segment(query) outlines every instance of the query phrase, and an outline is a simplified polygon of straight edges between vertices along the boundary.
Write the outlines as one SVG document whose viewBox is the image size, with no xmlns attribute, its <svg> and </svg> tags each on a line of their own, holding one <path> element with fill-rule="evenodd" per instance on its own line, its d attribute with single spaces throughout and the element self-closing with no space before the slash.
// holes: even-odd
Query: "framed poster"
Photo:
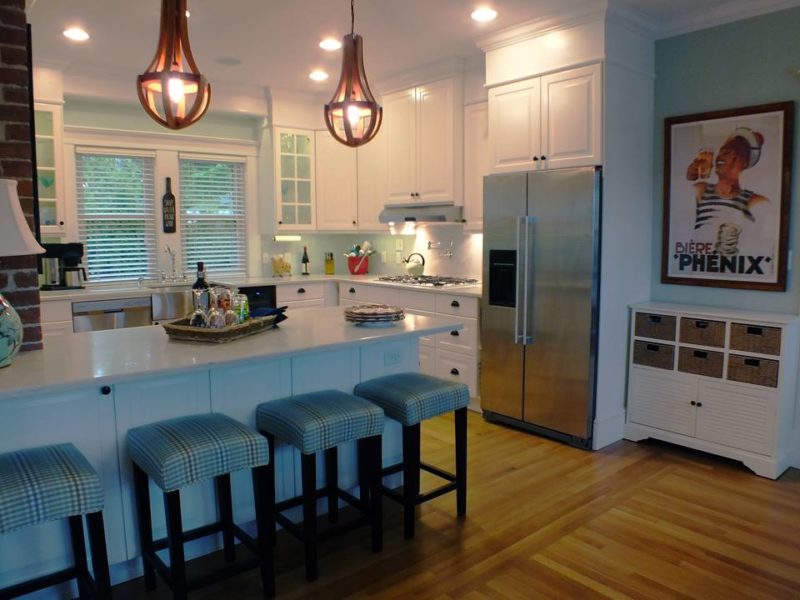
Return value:
<svg viewBox="0 0 800 600">
<path fill-rule="evenodd" d="M 661 283 L 779 291 L 785 291 L 789 232 L 790 182 L 792 156 L 793 102 L 779 103 L 669 118 L 665 120 L 664 200 Z"/>
</svg>

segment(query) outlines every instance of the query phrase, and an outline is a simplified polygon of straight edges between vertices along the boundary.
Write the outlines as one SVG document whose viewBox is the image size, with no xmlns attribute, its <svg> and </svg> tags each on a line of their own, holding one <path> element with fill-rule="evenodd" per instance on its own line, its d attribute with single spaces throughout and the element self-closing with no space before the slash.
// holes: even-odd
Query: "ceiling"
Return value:
<svg viewBox="0 0 800 600">
<path fill-rule="evenodd" d="M 189 26 L 193 52 L 201 70 L 212 81 L 322 94 L 335 86 L 341 52 L 323 52 L 317 44 L 324 35 L 340 38 L 349 30 L 349 3 L 345 0 L 189 0 Z M 582 8 L 606 6 L 607 0 L 360 0 L 356 2 L 356 32 L 364 36 L 366 68 L 371 80 L 376 81 L 435 62 L 456 58 L 481 60 L 476 42 L 487 35 L 540 17 Z M 126 77 L 144 70 L 155 50 L 161 0 L 28 0 L 33 33 L 34 63 L 59 67 L 69 74 L 115 72 Z M 616 2 L 639 13 L 641 22 L 650 27 L 657 37 L 800 4 L 798 0 L 622 0 Z M 499 11 L 498 19 L 488 24 L 476 24 L 468 15 L 479 4 L 489 4 Z M 92 36 L 84 45 L 68 41 L 60 33 L 70 25 L 82 25 Z M 308 73 L 316 67 L 326 70 L 332 78 L 320 84 L 308 80 Z"/>
</svg>

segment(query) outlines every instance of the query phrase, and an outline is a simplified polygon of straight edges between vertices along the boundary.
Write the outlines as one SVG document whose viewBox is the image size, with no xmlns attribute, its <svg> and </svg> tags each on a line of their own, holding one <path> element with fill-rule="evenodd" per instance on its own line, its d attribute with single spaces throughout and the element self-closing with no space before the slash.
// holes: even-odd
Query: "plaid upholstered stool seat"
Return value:
<svg viewBox="0 0 800 600">
<path fill-rule="evenodd" d="M 276 520 L 288 531 L 305 542 L 306 578 L 313 582 L 318 576 L 317 542 L 320 537 L 328 537 L 367 521 L 371 524 L 373 551 L 378 552 L 382 547 L 382 513 L 379 499 L 381 456 L 381 436 L 384 425 L 384 413 L 379 407 L 353 395 L 334 390 L 325 390 L 263 403 L 257 408 L 257 428 L 266 435 L 273 453 L 276 438 L 292 445 L 301 451 L 302 495 L 277 503 Z M 358 448 L 360 499 L 338 488 L 338 445 L 357 440 Z M 338 500 L 344 501 L 362 511 L 363 516 L 354 522 L 338 525 Z M 326 496 L 328 503 L 328 517 L 332 526 L 318 536 L 316 500 Z M 316 482 L 316 452 L 325 452 L 326 486 L 318 492 Z M 280 513 L 284 510 L 303 504 L 303 519 L 302 528 Z M 370 486 L 374 492 L 370 495 L 365 492 Z M 274 464 L 270 468 L 274 478 Z"/>
<path fill-rule="evenodd" d="M 255 567 L 260 567 L 264 597 L 274 597 L 274 573 L 272 550 L 274 531 L 274 487 L 269 478 L 270 451 L 266 440 L 254 430 L 224 415 L 214 413 L 177 418 L 131 429 L 127 434 L 128 448 L 133 464 L 140 541 L 142 550 L 146 588 L 151 591 L 156 586 L 155 573 L 162 575 L 172 589 L 175 598 L 185 598 L 188 591 Z M 210 479 L 215 479 L 219 519 L 214 523 L 184 533 L 181 521 L 180 490 L 189 485 Z M 208 574 L 196 581 L 187 581 L 183 546 L 185 542 L 219 532 L 223 534 L 224 557 L 228 565 L 217 573 Z M 253 538 L 235 524 L 233 518 L 230 472 L 252 469 L 257 523 L 257 538 Z M 167 527 L 167 538 L 153 541 L 150 505 L 149 478 L 163 490 Z M 250 560 L 236 561 L 235 546 L 236 538 L 256 555 Z M 157 551 L 168 547 L 170 562 L 168 567 L 158 555 Z"/>
<path fill-rule="evenodd" d="M 353 393 L 380 406 L 388 417 L 397 421 L 402 425 L 403 439 L 403 462 L 382 469 L 383 476 L 403 471 L 403 494 L 384 487 L 383 493 L 404 505 L 404 536 L 410 540 L 415 533 L 416 506 L 450 491 L 456 491 L 457 515 L 462 516 L 466 515 L 467 409 L 470 400 L 468 386 L 419 373 L 402 373 L 369 380 L 357 385 Z M 456 473 L 450 473 L 431 465 L 421 462 L 420 451 L 421 421 L 450 412 L 455 412 Z M 420 495 L 420 468 L 449 482 L 431 491 Z"/>
<path fill-rule="evenodd" d="M 67 518 L 75 563 L 73 567 L 1 590 L 0 598 L 13 598 L 76 578 L 81 597 L 110 598 L 110 583 L 102 512 L 104 501 L 103 488 L 99 477 L 87 460 L 72 443 L 27 449 L 0 455 L 0 534 L 49 521 Z M 88 569 L 83 526 L 83 514 L 87 517 L 94 577 Z"/>
</svg>

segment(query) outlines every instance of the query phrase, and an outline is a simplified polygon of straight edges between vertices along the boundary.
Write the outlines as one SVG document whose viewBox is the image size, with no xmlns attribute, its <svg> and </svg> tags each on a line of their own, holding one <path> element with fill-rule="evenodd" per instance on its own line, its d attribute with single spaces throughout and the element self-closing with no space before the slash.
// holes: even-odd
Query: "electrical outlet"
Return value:
<svg viewBox="0 0 800 600">
<path fill-rule="evenodd" d="M 381 262 L 384 264 L 388 263 L 387 262 L 387 251 L 383 250 L 381 251 L 380 252 Z"/>
<path fill-rule="evenodd" d="M 398 350 L 388 350 L 384 352 L 384 365 L 392 365 L 400 363 L 401 359 L 401 352 Z"/>
<path fill-rule="evenodd" d="M 395 241 L 395 249 L 399 251 L 404 251 L 404 240 L 401 238 L 396 238 Z"/>
<path fill-rule="evenodd" d="M 402 264 L 402 251 L 396 249 L 395 254 L 395 263 L 398 264 Z"/>
</svg>

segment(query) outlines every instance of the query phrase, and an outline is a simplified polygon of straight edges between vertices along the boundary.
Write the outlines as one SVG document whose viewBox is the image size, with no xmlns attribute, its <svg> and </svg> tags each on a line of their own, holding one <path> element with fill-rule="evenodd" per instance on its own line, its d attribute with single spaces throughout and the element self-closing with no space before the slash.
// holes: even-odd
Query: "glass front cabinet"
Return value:
<svg viewBox="0 0 800 600">
<path fill-rule="evenodd" d="M 275 128 L 275 135 L 276 211 L 277 229 L 283 231 L 314 230 L 316 228 L 314 154 L 315 150 L 314 131 L 279 128 Z"/>
<path fill-rule="evenodd" d="M 42 235 L 64 235 L 65 225 L 62 137 L 63 129 L 63 109 L 61 105 L 40 103 L 35 103 L 34 114 L 38 196 L 39 200 L 39 212 Z"/>
</svg>

